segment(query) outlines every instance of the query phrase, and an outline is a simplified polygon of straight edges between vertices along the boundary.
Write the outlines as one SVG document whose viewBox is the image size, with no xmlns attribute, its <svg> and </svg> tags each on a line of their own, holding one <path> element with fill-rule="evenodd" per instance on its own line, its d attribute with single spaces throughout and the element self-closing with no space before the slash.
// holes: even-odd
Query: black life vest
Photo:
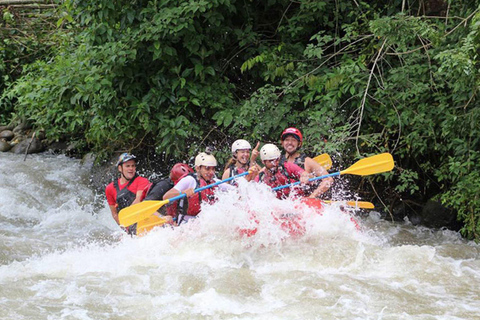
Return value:
<svg viewBox="0 0 480 320">
<path fill-rule="evenodd" d="M 301 153 L 297 158 L 296 157 L 293 163 L 297 165 L 303 169 L 305 169 L 305 160 L 307 156 L 305 153 Z M 282 154 L 280 158 L 279 164 L 280 163 L 282 166 L 287 160 L 286 155 L 284 154 Z"/>
<path fill-rule="evenodd" d="M 243 167 L 238 167 L 234 164 L 231 164 L 228 168 L 230 169 L 230 173 L 229 177 L 232 177 L 248 171 L 248 168 L 246 169 Z M 230 183 L 228 184 L 236 185 L 238 184 L 234 181 L 236 180 L 232 180 L 228 182 Z M 248 163 L 247 166 L 248 167 Z"/>
<path fill-rule="evenodd" d="M 135 199 L 136 198 L 136 194 L 127 189 L 134 181 L 138 176 L 136 173 L 135 176 L 130 180 L 126 186 L 122 189 L 119 188 L 118 179 L 114 180 L 114 186 L 116 190 L 117 196 L 116 194 L 117 212 L 131 205 Z"/>
</svg>

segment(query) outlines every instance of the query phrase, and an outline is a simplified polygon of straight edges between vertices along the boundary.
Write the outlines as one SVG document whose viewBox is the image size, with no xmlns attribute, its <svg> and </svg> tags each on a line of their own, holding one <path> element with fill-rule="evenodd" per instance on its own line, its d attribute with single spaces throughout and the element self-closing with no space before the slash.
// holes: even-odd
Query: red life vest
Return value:
<svg viewBox="0 0 480 320">
<path fill-rule="evenodd" d="M 207 203 L 211 204 L 215 202 L 215 197 L 214 190 L 218 187 L 213 187 L 204 190 L 195 194 L 188 199 L 188 204 L 187 215 L 196 216 L 200 212 L 201 206 L 202 201 L 206 201 Z M 208 185 L 214 183 L 214 181 L 206 181 L 195 173 L 189 174 L 196 180 L 197 184 L 195 189 L 203 187 Z"/>
<path fill-rule="evenodd" d="M 263 172 L 260 172 L 259 177 L 259 182 L 263 182 L 272 188 L 296 182 L 299 180 L 290 175 L 284 165 L 280 164 L 277 171 L 273 175 L 270 171 L 268 175 Z M 277 198 L 284 199 L 288 197 L 292 188 L 286 188 L 277 190 Z M 301 189 L 295 188 L 296 192 L 300 192 Z"/>
</svg>

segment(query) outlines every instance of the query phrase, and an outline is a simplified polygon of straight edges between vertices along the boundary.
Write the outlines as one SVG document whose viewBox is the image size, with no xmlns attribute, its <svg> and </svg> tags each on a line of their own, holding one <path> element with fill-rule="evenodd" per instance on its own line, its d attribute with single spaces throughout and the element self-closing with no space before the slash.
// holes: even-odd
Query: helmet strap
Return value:
<svg viewBox="0 0 480 320">
<path fill-rule="evenodd" d="M 302 145 L 302 142 L 299 142 L 299 144 L 297 148 L 291 153 L 289 153 L 289 152 L 285 150 L 286 153 L 290 156 L 291 156 L 298 152 L 300 149 Z"/>
<path fill-rule="evenodd" d="M 120 170 L 121 176 L 122 178 L 123 176 L 123 180 L 124 178 L 127 182 L 131 180 L 132 179 L 127 179 L 123 172 L 123 164 L 119 165 L 121 166 L 121 172 Z"/>
</svg>

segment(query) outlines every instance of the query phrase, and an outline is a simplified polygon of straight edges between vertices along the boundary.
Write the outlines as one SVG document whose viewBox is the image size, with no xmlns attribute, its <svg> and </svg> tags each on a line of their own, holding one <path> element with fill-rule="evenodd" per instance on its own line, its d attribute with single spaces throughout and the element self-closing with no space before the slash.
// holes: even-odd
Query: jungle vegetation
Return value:
<svg viewBox="0 0 480 320">
<path fill-rule="evenodd" d="M 44 129 L 50 141 L 65 139 L 78 142 L 84 150 L 93 150 L 103 157 L 122 150 L 150 149 L 165 158 L 185 159 L 214 144 L 221 159 L 227 158 L 229 146 L 238 137 L 253 142 L 278 142 L 281 131 L 288 126 L 297 126 L 307 138 L 303 148 L 313 155 L 327 152 L 341 165 L 350 164 L 363 157 L 384 152 L 393 153 L 397 168 L 392 173 L 368 179 L 364 186 L 387 203 L 410 199 L 419 202 L 434 199 L 455 210 L 463 223 L 462 234 L 469 239 L 480 239 L 480 112 L 477 96 L 479 84 L 480 1 L 426 0 L 297 0 L 244 0 L 104 0 L 90 1 L 68 0 L 47 2 L 51 7 L 17 7 L 2 0 L 0 6 L 0 123 L 26 118 L 37 130 Z"/>
</svg>

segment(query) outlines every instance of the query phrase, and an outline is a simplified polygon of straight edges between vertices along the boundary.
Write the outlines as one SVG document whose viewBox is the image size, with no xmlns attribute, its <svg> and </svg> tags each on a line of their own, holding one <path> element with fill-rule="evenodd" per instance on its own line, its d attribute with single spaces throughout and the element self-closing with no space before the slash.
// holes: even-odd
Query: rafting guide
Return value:
<svg viewBox="0 0 480 320">
<path fill-rule="evenodd" d="M 116 164 L 117 169 L 120 174 L 120 178 L 116 179 L 108 185 L 105 190 L 107 200 L 112 216 L 117 223 L 120 224 L 118 216 L 119 211 L 133 204 L 141 203 L 140 202 L 149 183 L 148 179 L 137 175 L 136 170 L 137 159 L 134 155 L 127 153 L 120 154 L 120 156 Z M 127 229 L 127 232 L 135 234 L 135 226 Z"/>
<path fill-rule="evenodd" d="M 299 151 L 303 143 L 303 136 L 300 130 L 293 127 L 289 127 L 282 132 L 281 137 L 281 143 L 285 153 L 281 155 L 280 160 L 281 165 L 289 162 L 297 165 L 308 172 L 312 178 L 328 174 L 326 168 L 316 161 L 305 154 Z M 331 186 L 333 182 L 333 178 L 326 178 L 311 185 L 310 190 L 306 189 L 305 192 L 312 198 L 318 197 L 327 191 Z"/>
</svg>

